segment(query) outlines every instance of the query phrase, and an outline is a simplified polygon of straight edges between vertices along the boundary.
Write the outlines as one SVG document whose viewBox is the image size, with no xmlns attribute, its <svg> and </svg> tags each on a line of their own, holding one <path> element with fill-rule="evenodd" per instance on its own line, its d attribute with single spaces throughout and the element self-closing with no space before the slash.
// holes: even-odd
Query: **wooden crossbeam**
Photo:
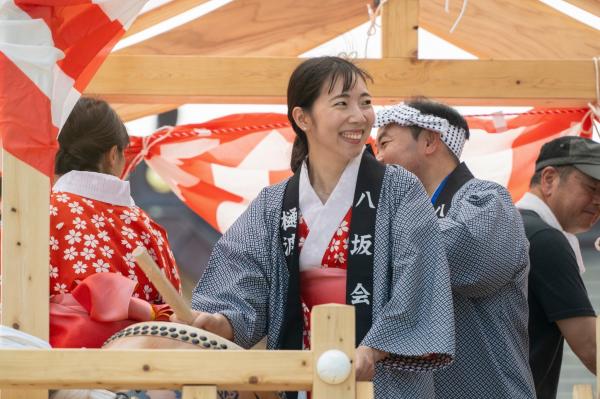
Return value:
<svg viewBox="0 0 600 399">
<path fill-rule="evenodd" d="M 167 112 L 173 109 L 178 108 L 179 104 L 123 104 L 113 103 L 111 105 L 123 121 L 126 122 L 147 116 Z"/>
<path fill-rule="evenodd" d="M 137 17 L 134 23 L 125 33 L 124 38 L 140 32 L 168 19 L 183 13 L 195 7 L 204 3 L 209 0 L 174 0 L 153 9 Z"/>
<path fill-rule="evenodd" d="M 377 103 L 395 102 L 407 97 L 421 95 L 453 103 L 470 104 L 572 106 L 582 106 L 595 97 L 594 81 L 595 77 L 592 61 L 548 60 L 543 61 L 529 60 L 496 60 L 416 61 L 404 58 L 391 58 L 376 60 L 357 60 L 358 64 L 365 68 L 373 75 L 375 83 L 369 87 Z M 284 103 L 287 84 L 290 73 L 301 60 L 296 58 L 204 57 L 200 56 L 118 55 L 109 56 L 87 89 L 86 94 L 99 96 L 116 103 L 175 103 L 212 102 L 235 103 Z"/>
<path fill-rule="evenodd" d="M 364 0 L 305 0 L 300 2 L 293 0 L 236 0 L 219 8 L 208 14 L 150 39 L 120 50 L 121 54 L 217 55 L 222 56 L 240 56 L 245 55 L 296 56 L 340 35 L 367 21 L 368 17 Z"/>
<path fill-rule="evenodd" d="M 238 56 L 286 56 L 295 57 L 352 29 L 368 20 L 365 4 L 363 0 L 329 0 L 324 3 L 319 0 L 307 0 L 300 3 L 292 0 L 237 0 L 202 17 L 118 52 L 122 54 L 173 54 L 213 56 L 233 55 Z M 175 0 L 141 15 L 127 32 L 126 36 L 144 29 L 204 2 L 206 0 Z M 177 108 L 176 104 L 118 104 L 116 108 L 121 118 L 127 121 Z M 356 49 L 348 48 L 348 52 Z"/>
<path fill-rule="evenodd" d="M 80 388 L 92 388 L 119 389 L 126 388 L 153 389 L 175 389 L 185 385 L 217 385 L 219 389 L 238 390 L 311 390 L 313 375 L 313 354 L 309 351 L 218 351 L 186 350 L 128 350 L 72 349 L 34 350 L 13 350 L 0 350 L 0 388 Z"/>
<path fill-rule="evenodd" d="M 565 0 L 566 2 L 571 4 L 596 16 L 600 16 L 600 1 L 596 0 Z"/>
<path fill-rule="evenodd" d="M 589 59 L 600 54 L 600 32 L 560 12 L 538 0 L 510 0 L 476 1 L 468 2 L 465 13 L 454 33 L 449 32 L 459 13 L 463 2 L 459 1 L 450 2 L 449 14 L 444 11 L 445 0 L 420 1 L 420 26 L 440 37 L 482 59 Z M 600 9 L 600 0 L 571 0 L 572 3 L 588 4 L 596 10 Z"/>
</svg>

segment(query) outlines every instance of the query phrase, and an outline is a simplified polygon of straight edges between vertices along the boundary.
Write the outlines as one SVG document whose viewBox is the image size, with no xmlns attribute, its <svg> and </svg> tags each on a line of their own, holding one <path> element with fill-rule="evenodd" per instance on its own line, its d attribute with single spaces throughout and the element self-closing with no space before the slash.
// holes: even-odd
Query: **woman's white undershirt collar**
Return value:
<svg viewBox="0 0 600 399">
<path fill-rule="evenodd" d="M 310 183 L 306 161 L 302 166 L 299 187 L 299 203 L 300 211 L 309 229 L 309 233 L 304 243 L 299 258 L 300 271 L 315 267 L 321 267 L 323 256 L 332 238 L 346 214 L 352 205 L 360 165 L 363 152 L 349 162 L 339 179 L 334 190 L 324 205 L 321 201 Z"/>
<path fill-rule="evenodd" d="M 70 193 L 91 199 L 119 206 L 135 206 L 135 203 L 130 193 L 130 185 L 128 181 L 123 181 L 115 176 L 102 173 L 83 171 L 70 171 L 59 178 L 54 185 L 52 191 L 55 192 L 65 192 Z"/>
</svg>

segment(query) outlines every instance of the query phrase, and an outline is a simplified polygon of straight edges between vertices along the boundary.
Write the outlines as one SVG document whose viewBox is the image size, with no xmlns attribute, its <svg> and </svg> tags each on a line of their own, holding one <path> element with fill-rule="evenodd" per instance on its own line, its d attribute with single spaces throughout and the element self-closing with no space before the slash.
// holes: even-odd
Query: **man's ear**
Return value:
<svg viewBox="0 0 600 399">
<path fill-rule="evenodd" d="M 424 130 L 422 134 L 425 141 L 425 154 L 430 155 L 436 152 L 438 148 L 441 143 L 441 138 L 439 133 L 428 130 Z"/>
<path fill-rule="evenodd" d="M 292 116 L 297 126 L 305 132 L 310 128 L 310 121 L 311 123 L 310 117 L 306 111 L 302 108 L 297 106 L 293 108 L 292 112 Z"/>
<path fill-rule="evenodd" d="M 547 166 L 542 170 L 540 182 L 540 188 L 544 196 L 547 198 L 552 195 L 555 188 L 558 184 L 560 179 L 559 171 L 555 167 Z"/>
</svg>

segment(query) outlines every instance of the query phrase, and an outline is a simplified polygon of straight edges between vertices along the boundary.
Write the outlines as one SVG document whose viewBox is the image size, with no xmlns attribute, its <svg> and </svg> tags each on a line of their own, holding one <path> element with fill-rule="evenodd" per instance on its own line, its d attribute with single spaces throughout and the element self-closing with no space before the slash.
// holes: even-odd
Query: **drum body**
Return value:
<svg viewBox="0 0 600 399">
<path fill-rule="evenodd" d="M 120 331 L 107 340 L 103 347 L 105 349 L 185 349 L 210 350 L 244 350 L 240 346 L 213 333 L 187 325 L 169 322 L 144 322 L 134 324 Z M 218 396 L 222 398 L 257 399 L 275 399 L 279 397 L 275 392 L 220 392 Z M 159 392 L 153 391 L 152 399 L 161 397 Z"/>
</svg>

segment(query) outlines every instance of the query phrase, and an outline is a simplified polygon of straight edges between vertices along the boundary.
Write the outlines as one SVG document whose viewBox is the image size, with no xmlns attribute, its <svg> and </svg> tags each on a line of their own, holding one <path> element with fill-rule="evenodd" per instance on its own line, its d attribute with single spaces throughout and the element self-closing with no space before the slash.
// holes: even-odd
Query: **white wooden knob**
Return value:
<svg viewBox="0 0 600 399">
<path fill-rule="evenodd" d="M 317 362 L 317 373 L 320 379 L 326 383 L 334 385 L 344 382 L 348 377 L 350 375 L 352 366 L 349 357 L 344 352 L 335 349 L 333 350 L 329 350 L 323 353 L 319 358 Z"/>
</svg>

